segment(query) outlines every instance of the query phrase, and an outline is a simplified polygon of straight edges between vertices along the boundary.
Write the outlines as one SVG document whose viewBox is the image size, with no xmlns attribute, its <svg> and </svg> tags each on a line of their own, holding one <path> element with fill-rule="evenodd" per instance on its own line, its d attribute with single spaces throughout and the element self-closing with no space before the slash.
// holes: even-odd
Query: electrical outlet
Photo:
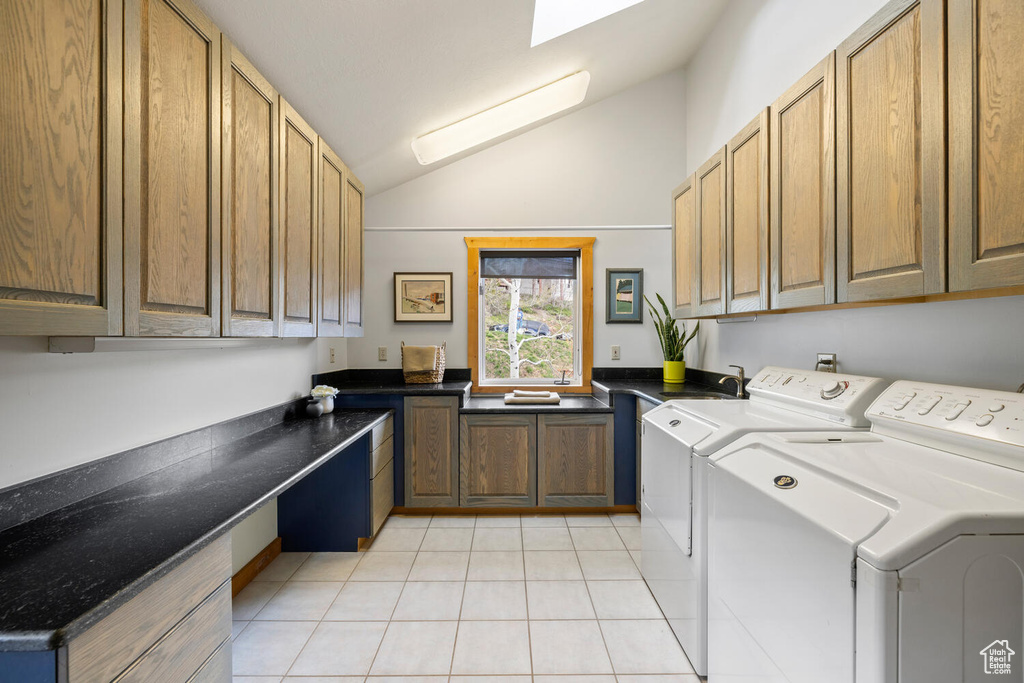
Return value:
<svg viewBox="0 0 1024 683">
<path fill-rule="evenodd" d="M 611 360 L 616 360 L 614 361 L 620 360 L 621 354 L 620 345 L 611 345 Z"/>
<path fill-rule="evenodd" d="M 382 346 L 378 348 L 378 361 L 387 361 L 387 346 Z"/>
<path fill-rule="evenodd" d="M 336 350 L 333 346 L 329 348 L 329 364 L 336 364 Z"/>
</svg>

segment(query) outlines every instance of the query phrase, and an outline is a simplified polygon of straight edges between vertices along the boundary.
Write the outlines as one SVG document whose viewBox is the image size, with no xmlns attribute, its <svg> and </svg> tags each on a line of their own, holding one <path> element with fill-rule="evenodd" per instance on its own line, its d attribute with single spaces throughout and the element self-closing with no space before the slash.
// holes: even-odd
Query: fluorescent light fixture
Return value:
<svg viewBox="0 0 1024 683">
<path fill-rule="evenodd" d="M 475 146 L 545 118 L 582 102 L 586 95 L 590 80 L 589 72 L 581 71 L 574 74 L 413 140 L 412 149 L 420 165 L 427 165 Z"/>
<path fill-rule="evenodd" d="M 531 43 L 533 47 L 639 3 L 643 0 L 535 0 L 535 11 Z"/>
</svg>

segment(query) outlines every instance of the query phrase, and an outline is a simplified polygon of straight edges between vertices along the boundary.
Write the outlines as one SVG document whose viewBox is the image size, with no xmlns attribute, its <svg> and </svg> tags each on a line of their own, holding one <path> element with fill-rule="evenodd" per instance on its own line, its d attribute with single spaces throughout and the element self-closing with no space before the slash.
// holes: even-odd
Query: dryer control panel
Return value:
<svg viewBox="0 0 1024 683">
<path fill-rule="evenodd" d="M 883 391 L 887 384 L 885 380 L 870 377 L 768 366 L 756 373 L 746 387 L 753 400 L 782 406 L 853 426 L 868 426 L 863 414 L 872 401 Z"/>
<path fill-rule="evenodd" d="M 906 381 L 898 381 L 889 387 L 870 407 L 867 414 L 875 431 L 884 432 L 903 439 L 974 457 L 972 450 L 1002 453 L 1020 463 L 1014 469 L 1024 469 L 1024 394 Z M 999 464 L 1009 464 L 1001 457 Z M 984 460 L 993 461 L 988 457 L 979 457 Z"/>
</svg>

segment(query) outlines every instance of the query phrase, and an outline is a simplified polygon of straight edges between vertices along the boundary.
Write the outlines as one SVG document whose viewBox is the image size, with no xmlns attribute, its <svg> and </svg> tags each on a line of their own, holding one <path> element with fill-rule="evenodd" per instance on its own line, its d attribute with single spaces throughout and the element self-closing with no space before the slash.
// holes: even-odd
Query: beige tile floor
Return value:
<svg viewBox="0 0 1024 683">
<path fill-rule="evenodd" d="M 233 640 L 234 683 L 337 683 L 361 681 L 387 683 L 616 683 L 695 683 L 699 682 L 639 573 L 639 521 L 637 515 L 390 517 L 369 551 L 362 553 L 283 553 L 235 598 Z"/>
</svg>

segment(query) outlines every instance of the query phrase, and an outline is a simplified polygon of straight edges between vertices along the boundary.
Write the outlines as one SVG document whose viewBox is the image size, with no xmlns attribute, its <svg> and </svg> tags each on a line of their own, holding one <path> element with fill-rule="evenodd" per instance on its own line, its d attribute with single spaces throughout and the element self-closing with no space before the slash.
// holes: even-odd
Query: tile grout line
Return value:
<svg viewBox="0 0 1024 683">
<path fill-rule="evenodd" d="M 456 629 L 455 636 L 453 640 L 452 654 L 450 659 L 448 679 L 453 675 L 454 662 L 458 639 L 458 635 L 461 628 L 461 619 L 465 598 L 466 580 L 463 583 L 463 593 L 459 611 L 458 619 L 456 622 Z M 469 561 L 471 561 L 473 544 L 475 541 L 475 535 L 477 519 L 475 518 L 471 536 L 470 549 L 470 559 L 467 563 L 467 578 L 468 576 L 468 569 Z"/>
<path fill-rule="evenodd" d="M 409 570 L 406 574 L 406 580 L 403 581 L 402 589 L 399 594 L 392 609 L 381 637 L 370 663 L 364 676 L 364 682 L 368 680 L 387 634 L 393 621 L 394 615 L 400 602 L 413 567 L 419 554 L 419 549 L 425 540 L 426 530 L 430 526 L 428 521 L 428 527 L 424 527 L 424 533 L 419 545 L 416 550 L 411 564 Z M 354 574 L 355 568 L 352 569 Z"/>
<path fill-rule="evenodd" d="M 533 658 L 532 643 L 532 636 L 530 624 L 529 597 L 528 585 L 526 579 L 525 556 L 525 532 L 522 523 L 522 516 L 520 513 L 520 537 L 522 549 L 521 555 L 523 566 L 523 585 L 526 615 L 526 620 L 527 636 L 531 681 L 536 674 Z"/>
<path fill-rule="evenodd" d="M 583 577 L 585 589 L 591 602 L 591 606 L 594 612 L 595 618 L 609 664 L 612 671 L 611 673 L 617 682 L 618 678 L 605 635 L 601 626 L 600 619 L 590 591 L 589 583 L 585 574 L 582 568 L 582 563 L 579 558 L 579 550 L 576 546 L 576 542 L 570 531 L 570 537 L 572 541 L 577 561 L 580 566 L 580 570 Z M 611 521 L 609 516 L 609 523 Z"/>
</svg>

